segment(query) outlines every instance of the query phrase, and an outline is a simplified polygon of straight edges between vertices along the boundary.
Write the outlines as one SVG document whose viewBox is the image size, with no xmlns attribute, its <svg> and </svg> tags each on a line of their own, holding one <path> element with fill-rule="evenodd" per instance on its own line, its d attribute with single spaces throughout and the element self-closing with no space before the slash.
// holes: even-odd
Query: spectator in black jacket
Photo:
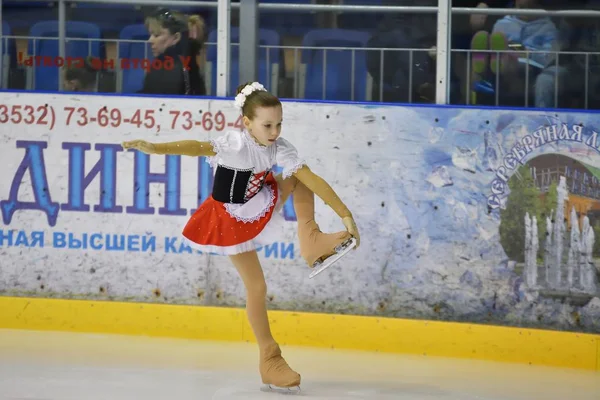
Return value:
<svg viewBox="0 0 600 400">
<path fill-rule="evenodd" d="M 409 51 L 404 50 L 384 51 L 383 74 L 381 74 L 381 54 L 377 51 L 367 51 L 367 68 L 374 81 L 373 100 L 380 101 L 380 89 L 383 94 L 382 102 L 402 102 L 429 103 L 435 101 L 435 63 L 434 59 L 437 36 L 436 14 L 412 13 L 390 13 L 385 15 L 369 42 L 368 47 L 374 48 L 421 49 L 412 53 L 412 59 Z M 388 0 L 381 3 L 385 5 L 428 6 L 437 6 L 438 0 L 405 0 L 401 2 Z M 409 76 L 413 78 L 409 83 Z"/>
<path fill-rule="evenodd" d="M 566 66 L 568 70 L 568 77 L 559 82 L 559 97 L 566 100 L 566 104 L 559 104 L 563 107 L 587 108 L 596 110 L 600 109 L 600 53 L 600 19 L 591 17 L 566 17 L 560 20 L 559 27 L 568 40 L 567 54 L 561 54 L 560 59 L 561 66 Z M 596 2 L 587 3 L 581 0 L 577 1 L 567 5 L 560 5 L 562 9 L 571 9 L 600 11 L 600 4 Z M 585 96 L 587 92 L 587 105 Z"/>
<path fill-rule="evenodd" d="M 373 99 L 379 100 L 380 89 L 383 94 L 382 100 L 388 102 L 406 102 L 429 103 L 435 101 L 437 22 L 437 14 L 411 13 L 390 13 L 385 15 L 369 43 L 369 47 L 405 49 L 409 48 L 422 50 L 412 52 L 412 65 L 410 51 L 385 51 L 384 56 L 383 77 L 381 73 L 381 53 L 374 51 L 367 52 L 367 68 L 374 81 Z M 466 16 L 461 15 L 453 18 L 452 33 L 452 48 L 467 48 L 473 34 L 476 30 L 491 26 L 496 18 L 476 15 Z M 451 102 L 457 102 L 463 85 L 458 86 L 461 76 L 464 81 L 466 53 L 459 53 L 452 56 L 451 87 Z M 452 7 L 505 7 L 508 0 L 453 0 Z M 436 7 L 439 0 L 384 0 L 381 5 L 424 6 Z M 408 81 L 411 76 L 412 83 Z"/>
<path fill-rule="evenodd" d="M 193 28 L 197 28 L 201 18 L 197 16 L 192 17 L 189 21 L 182 15 L 160 8 L 145 20 L 150 34 L 149 40 L 151 44 L 154 57 L 163 62 L 163 67 L 158 69 L 150 68 L 146 75 L 143 88 L 139 93 L 150 94 L 189 95 L 201 96 L 206 94 L 205 84 L 199 68 L 197 57 L 203 44 L 203 28 L 200 36 L 195 30 L 190 38 L 189 23 Z M 173 67 L 167 63 L 166 68 L 164 62 L 168 60 L 173 60 Z"/>
</svg>

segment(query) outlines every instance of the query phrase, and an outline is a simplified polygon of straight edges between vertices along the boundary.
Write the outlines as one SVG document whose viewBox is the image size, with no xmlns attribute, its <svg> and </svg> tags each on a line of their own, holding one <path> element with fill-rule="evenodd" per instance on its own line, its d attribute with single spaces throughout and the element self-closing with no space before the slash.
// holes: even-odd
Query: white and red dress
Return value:
<svg viewBox="0 0 600 400">
<path fill-rule="evenodd" d="M 212 194 L 201 205 L 192 216 L 182 231 L 184 236 L 190 241 L 190 245 L 204 252 L 215 253 L 223 255 L 232 255 L 254 250 L 270 242 L 267 226 L 272 219 L 274 212 L 279 211 L 283 205 L 280 199 L 280 190 L 272 172 L 273 167 L 277 165 L 283 169 L 282 175 L 285 179 L 290 176 L 306 163 L 299 158 L 296 148 L 288 141 L 280 137 L 273 145 L 267 147 L 259 144 L 245 131 L 231 131 L 218 138 L 211 140 L 216 155 L 208 159 L 215 171 Z"/>
</svg>

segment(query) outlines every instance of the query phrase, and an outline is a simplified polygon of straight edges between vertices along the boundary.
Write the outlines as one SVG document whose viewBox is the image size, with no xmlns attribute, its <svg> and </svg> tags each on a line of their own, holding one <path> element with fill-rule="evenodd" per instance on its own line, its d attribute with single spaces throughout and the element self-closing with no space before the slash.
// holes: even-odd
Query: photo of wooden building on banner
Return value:
<svg viewBox="0 0 600 400">
<path fill-rule="evenodd" d="M 565 204 L 565 214 L 570 228 L 570 220 L 571 210 L 574 206 L 581 226 L 583 217 L 587 215 L 592 226 L 600 222 L 600 169 L 586 164 L 571 157 L 560 154 L 546 154 L 534 158 L 526 163 L 530 168 L 536 187 L 542 192 L 543 199 L 552 183 L 557 184 L 560 176 L 565 176 L 569 193 L 568 200 Z"/>
</svg>

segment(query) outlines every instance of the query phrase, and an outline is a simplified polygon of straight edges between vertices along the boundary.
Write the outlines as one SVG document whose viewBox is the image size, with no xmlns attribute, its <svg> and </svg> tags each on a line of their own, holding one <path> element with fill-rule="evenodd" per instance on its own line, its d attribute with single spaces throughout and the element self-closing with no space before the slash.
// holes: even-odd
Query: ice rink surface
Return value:
<svg viewBox="0 0 600 400">
<path fill-rule="evenodd" d="M 0 330 L 0 400 L 147 400 L 252 399 L 303 398 L 330 400 L 355 399 L 381 400 L 386 399 L 494 400 L 505 399 L 540 400 L 600 400 L 600 373 L 586 371 L 417 356 L 398 355 L 282 346 L 283 353 L 290 365 L 302 375 L 302 393 L 296 396 L 262 392 L 258 368 L 258 352 L 255 344 L 163 339 L 156 338 L 27 331 Z"/>
</svg>

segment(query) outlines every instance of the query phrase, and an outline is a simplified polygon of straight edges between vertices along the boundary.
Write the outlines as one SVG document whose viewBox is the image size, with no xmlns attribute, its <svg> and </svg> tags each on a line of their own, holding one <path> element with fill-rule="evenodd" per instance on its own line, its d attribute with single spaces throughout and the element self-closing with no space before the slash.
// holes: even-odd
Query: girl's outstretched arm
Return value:
<svg viewBox="0 0 600 400">
<path fill-rule="evenodd" d="M 123 142 L 121 146 L 125 149 L 135 149 L 148 154 L 163 154 L 176 155 L 199 156 L 212 156 L 216 155 L 213 146 L 210 142 L 203 142 L 192 140 L 187 140 L 164 143 L 152 143 L 142 140 L 134 140 L 127 142 Z"/>
<path fill-rule="evenodd" d="M 351 212 L 338 196 L 330 185 L 322 178 L 310 170 L 308 166 L 304 165 L 299 170 L 294 173 L 294 176 L 316 195 L 320 198 L 330 207 L 331 207 L 342 220 L 349 233 L 357 240 L 357 247 L 360 245 L 360 238 L 358 230 Z"/>
</svg>

